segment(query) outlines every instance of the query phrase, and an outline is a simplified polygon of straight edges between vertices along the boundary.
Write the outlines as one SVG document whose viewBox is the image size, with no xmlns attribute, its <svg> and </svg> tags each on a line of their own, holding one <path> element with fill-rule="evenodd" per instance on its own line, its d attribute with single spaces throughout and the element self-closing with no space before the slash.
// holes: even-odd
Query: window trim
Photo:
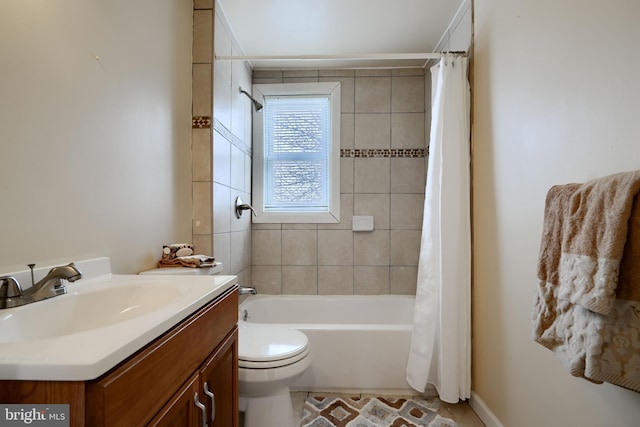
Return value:
<svg viewBox="0 0 640 427">
<path fill-rule="evenodd" d="M 264 212 L 264 143 L 263 112 L 253 112 L 253 186 L 252 190 L 253 206 L 257 214 L 253 218 L 253 223 L 339 223 L 340 213 L 340 113 L 341 95 L 339 82 L 321 82 L 315 83 L 253 84 L 253 96 L 259 102 L 264 104 L 264 96 L 329 95 L 330 99 L 330 113 L 331 141 L 329 167 L 329 206 L 328 212 Z"/>
</svg>

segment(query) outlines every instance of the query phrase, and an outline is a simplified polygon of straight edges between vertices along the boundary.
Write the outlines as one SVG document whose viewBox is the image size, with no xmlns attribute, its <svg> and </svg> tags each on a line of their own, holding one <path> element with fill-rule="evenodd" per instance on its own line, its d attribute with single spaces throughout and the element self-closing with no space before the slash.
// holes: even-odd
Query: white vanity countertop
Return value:
<svg viewBox="0 0 640 427">
<path fill-rule="evenodd" d="M 203 306 L 237 284 L 237 276 L 121 275 L 105 274 L 87 278 L 85 271 L 95 274 L 102 272 L 82 263 L 76 263 L 85 276 L 74 283 L 64 282 L 67 287 L 67 294 L 19 307 L 0 310 L 0 380 L 46 380 L 79 381 L 97 378 Z"/>
</svg>

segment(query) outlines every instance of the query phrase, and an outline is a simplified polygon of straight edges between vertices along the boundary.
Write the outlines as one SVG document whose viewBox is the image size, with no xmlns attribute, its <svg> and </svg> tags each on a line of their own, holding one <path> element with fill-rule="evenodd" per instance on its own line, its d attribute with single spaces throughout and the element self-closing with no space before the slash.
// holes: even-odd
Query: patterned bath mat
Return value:
<svg viewBox="0 0 640 427">
<path fill-rule="evenodd" d="M 440 416 L 437 412 L 441 402 L 436 398 L 430 400 L 417 398 L 411 399 L 396 397 L 335 397 L 313 396 L 306 399 L 304 404 L 301 427 L 460 427 L 453 420 Z"/>
</svg>

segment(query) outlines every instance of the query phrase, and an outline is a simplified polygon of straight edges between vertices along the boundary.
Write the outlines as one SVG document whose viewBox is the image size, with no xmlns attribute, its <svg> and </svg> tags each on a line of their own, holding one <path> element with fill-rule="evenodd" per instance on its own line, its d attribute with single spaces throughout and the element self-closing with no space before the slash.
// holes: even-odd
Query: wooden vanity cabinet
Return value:
<svg viewBox="0 0 640 427">
<path fill-rule="evenodd" d="M 199 390 L 199 379 L 198 375 L 194 375 L 161 410 L 148 425 L 150 427 L 164 427 L 168 426 L 175 427 L 188 427 L 199 426 L 201 421 L 201 410 L 195 406 L 194 396 Z"/>
<path fill-rule="evenodd" d="M 180 426 L 189 427 L 206 425 L 210 427 L 238 427 L 237 386 L 237 332 L 233 332 L 216 350 L 212 355 L 203 365 L 198 374 L 191 377 L 188 381 L 164 407 L 161 411 L 147 426 L 153 427 L 176 427 Z M 201 409 L 196 405 L 195 396 L 196 396 L 205 409 Z"/>
<path fill-rule="evenodd" d="M 238 356 L 237 329 L 214 353 L 202 367 L 200 371 L 200 385 L 205 394 L 204 398 L 208 404 L 207 409 L 208 427 L 221 427 L 238 426 Z M 211 393 L 215 397 L 213 405 L 210 397 L 207 392 Z M 211 410 L 215 407 L 215 413 Z"/>
<path fill-rule="evenodd" d="M 86 395 L 86 425 L 93 427 L 122 426 L 140 426 L 155 422 L 160 426 L 212 426 L 237 427 L 237 321 L 238 293 L 235 287 L 197 312 L 140 352 L 103 376 L 87 384 Z M 204 386 L 214 395 L 216 423 L 212 425 L 212 400 Z M 225 424 L 219 424 L 218 419 L 228 419 Z M 198 401 L 205 409 L 197 406 Z"/>
<path fill-rule="evenodd" d="M 181 322 L 169 331 L 97 379 L 85 382 L 15 381 L 0 381 L 0 403 L 70 403 L 70 423 L 71 427 L 144 426 L 238 427 L 237 342 L 238 337 L 237 328 L 238 297 L 237 286 L 235 286 Z M 204 411 L 196 405 L 195 395 L 204 406 Z M 215 411 L 211 401 L 215 400 Z"/>
</svg>

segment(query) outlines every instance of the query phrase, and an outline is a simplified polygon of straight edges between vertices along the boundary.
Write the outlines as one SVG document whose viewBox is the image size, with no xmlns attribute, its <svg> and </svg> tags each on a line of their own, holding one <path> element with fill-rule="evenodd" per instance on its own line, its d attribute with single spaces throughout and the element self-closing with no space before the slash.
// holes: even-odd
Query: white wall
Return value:
<svg viewBox="0 0 640 427">
<path fill-rule="evenodd" d="M 190 240 L 191 197 L 190 144 L 192 3 L 179 0 L 159 2 L 151 0 L 57 0 L 3 0 L 0 4 L 0 264 L 3 270 L 33 262 L 42 263 L 47 260 L 77 259 L 90 255 L 111 255 L 114 272 L 129 273 L 153 267 L 160 256 L 163 243 Z"/>
<path fill-rule="evenodd" d="M 467 52 L 471 46 L 472 34 L 472 5 L 471 0 L 462 0 L 460 5 L 456 13 L 445 32 L 433 50 L 433 52 L 462 51 Z"/>
<path fill-rule="evenodd" d="M 630 0 L 599 2 L 543 0 L 475 0 L 474 115 L 474 195 L 473 390 L 506 427 L 551 426 L 637 426 L 640 419 L 640 395 L 609 384 L 597 385 L 570 376 L 562 367 L 554 354 L 531 340 L 531 313 L 546 191 L 554 184 L 578 182 L 617 172 L 638 169 L 640 157 L 640 84 L 640 50 L 636 47 L 640 36 L 640 3 Z"/>
</svg>

